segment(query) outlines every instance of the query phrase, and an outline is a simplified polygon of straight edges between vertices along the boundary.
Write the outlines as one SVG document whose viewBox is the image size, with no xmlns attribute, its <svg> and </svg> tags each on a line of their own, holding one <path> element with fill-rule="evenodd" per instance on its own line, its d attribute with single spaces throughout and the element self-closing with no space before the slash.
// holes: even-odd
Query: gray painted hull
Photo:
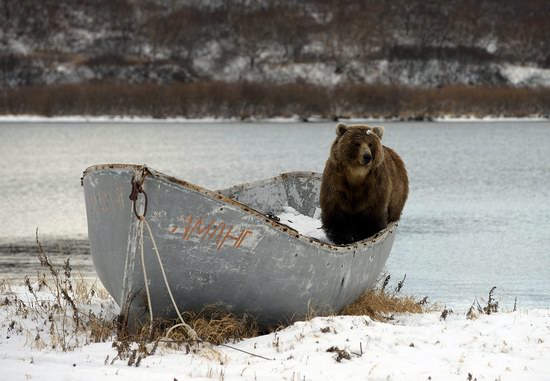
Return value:
<svg viewBox="0 0 550 381">
<path fill-rule="evenodd" d="M 350 245 L 331 245 L 300 235 L 291 228 L 266 217 L 267 212 L 277 214 L 288 204 L 304 215 L 312 216 L 319 203 L 320 174 L 308 172 L 295 172 L 214 192 L 148 169 L 142 186 L 147 196 L 147 211 L 145 217 L 150 226 L 174 297 L 180 311 L 201 309 L 206 305 L 216 305 L 234 312 L 247 312 L 267 323 L 303 318 L 311 310 L 318 312 L 336 312 L 352 302 L 366 289 L 373 286 L 391 251 L 397 225 L 393 223 L 373 237 Z M 99 278 L 132 323 L 146 321 L 148 317 L 139 241 L 140 228 L 129 195 L 132 189 L 132 178 L 144 167 L 132 165 L 99 165 L 88 168 L 83 176 L 91 254 Z M 144 258 L 154 317 L 175 318 L 176 313 L 169 296 L 149 234 L 144 230 Z M 144 209 L 145 197 L 141 194 L 136 202 L 138 213 Z"/>
</svg>

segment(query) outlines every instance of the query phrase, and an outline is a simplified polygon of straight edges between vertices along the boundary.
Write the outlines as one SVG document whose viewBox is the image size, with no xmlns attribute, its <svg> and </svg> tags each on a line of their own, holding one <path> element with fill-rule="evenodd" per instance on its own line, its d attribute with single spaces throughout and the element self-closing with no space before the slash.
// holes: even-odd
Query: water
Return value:
<svg viewBox="0 0 550 381">
<path fill-rule="evenodd" d="M 468 309 L 475 297 L 482 303 L 492 286 L 497 286 L 496 297 L 504 308 L 512 308 L 516 296 L 519 308 L 550 308 L 550 125 L 543 122 L 441 123 L 380 123 L 386 127 L 384 143 L 397 151 L 407 164 L 410 180 L 410 195 L 387 267 L 393 278 L 392 286 L 406 274 L 405 292 L 458 309 Z M 0 276 L 18 277 L 36 271 L 38 263 L 33 257 L 36 227 L 47 250 L 58 263 L 70 255 L 74 269 L 89 277 L 95 275 L 87 250 L 85 209 L 80 179 L 83 169 L 94 164 L 115 162 L 145 164 L 157 170 L 213 189 L 217 189 L 294 170 L 322 171 L 334 134 L 335 123 L 302 123 L 298 124 L 254 123 L 196 124 L 162 123 L 0 123 Z"/>
</svg>

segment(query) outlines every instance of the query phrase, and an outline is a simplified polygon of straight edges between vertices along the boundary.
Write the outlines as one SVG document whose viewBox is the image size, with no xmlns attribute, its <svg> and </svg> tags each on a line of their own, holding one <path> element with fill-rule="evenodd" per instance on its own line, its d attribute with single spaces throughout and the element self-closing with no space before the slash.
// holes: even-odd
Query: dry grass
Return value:
<svg viewBox="0 0 550 381">
<path fill-rule="evenodd" d="M 390 279 L 390 275 L 386 275 L 380 279 L 376 287 L 365 292 L 354 302 L 345 308 L 341 313 L 343 315 L 367 315 L 375 320 L 386 321 L 394 314 L 405 313 L 420 313 L 427 312 L 436 308 L 436 305 L 428 305 L 426 297 L 421 300 L 418 300 L 411 296 L 401 294 L 405 278 L 397 284 L 393 292 L 387 292 L 387 286 Z"/>
<path fill-rule="evenodd" d="M 448 86 L 440 88 L 414 88 L 405 86 L 372 84 L 350 84 L 333 87 L 324 87 L 307 83 L 277 84 L 246 82 L 233 83 L 210 81 L 197 81 L 170 85 L 145 84 L 135 85 L 100 83 L 23 87 L 5 90 L 0 98 L 0 114 L 34 114 L 48 116 L 79 115 L 128 115 L 152 117 L 187 117 L 191 118 L 210 117 L 243 119 L 298 116 L 304 119 L 315 116 L 333 119 L 344 118 L 377 117 L 422 120 L 448 115 L 457 116 L 469 115 L 479 117 L 487 115 L 518 117 L 533 115 L 550 115 L 550 87 L 532 88 Z"/>
<path fill-rule="evenodd" d="M 402 296 L 398 297 L 391 295 L 379 290 L 369 290 L 362 295 L 352 304 L 345 308 L 342 312 L 343 315 L 367 315 L 373 319 L 378 320 L 387 320 L 387 317 L 397 313 L 420 313 L 424 312 L 423 306 L 411 296 Z"/>
<path fill-rule="evenodd" d="M 202 340 L 214 344 L 220 344 L 230 342 L 228 341 L 236 342 L 242 339 L 258 336 L 260 332 L 257 319 L 250 315 L 246 314 L 236 314 L 217 309 L 216 306 L 208 306 L 198 313 L 190 312 L 184 313 L 184 318 L 195 331 Z"/>
<path fill-rule="evenodd" d="M 476 319 L 480 315 L 489 315 L 493 313 L 497 313 L 499 310 L 499 302 L 495 300 L 494 294 L 497 287 L 493 286 L 490 290 L 488 294 L 488 298 L 485 306 L 482 306 L 476 298 L 466 314 L 467 318 L 471 320 Z M 517 296 L 514 303 L 513 311 L 517 311 Z"/>
<path fill-rule="evenodd" d="M 86 282 L 82 278 L 74 279 L 70 260 L 66 260 L 61 268 L 55 267 L 43 250 L 37 235 L 37 255 L 42 265 L 47 269 L 47 273 L 37 273 L 36 278 L 24 277 L 24 291 L 20 287 L 16 287 L 6 280 L 0 281 L 0 290 L 2 294 L 1 306 L 5 311 L 8 318 L 1 323 L 4 328 L 7 324 L 7 332 L 15 332 L 27 336 L 27 344 L 39 349 L 46 348 L 69 351 L 91 342 L 104 342 L 113 339 L 115 310 L 115 304 L 111 297 L 103 290 L 99 291 L 96 284 L 90 284 Z"/>
</svg>

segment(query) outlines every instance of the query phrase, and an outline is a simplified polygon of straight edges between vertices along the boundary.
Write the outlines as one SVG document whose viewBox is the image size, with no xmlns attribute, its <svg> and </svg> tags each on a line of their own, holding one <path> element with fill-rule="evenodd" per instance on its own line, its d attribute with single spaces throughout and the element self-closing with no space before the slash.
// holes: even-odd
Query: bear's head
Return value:
<svg viewBox="0 0 550 381">
<path fill-rule="evenodd" d="M 333 152 L 339 162 L 351 169 L 365 169 L 375 167 L 383 161 L 384 150 L 381 141 L 384 131 L 384 127 L 370 127 L 366 125 L 349 125 L 342 123 L 337 125 L 336 132 L 337 136 L 335 141 L 332 146 Z"/>
</svg>

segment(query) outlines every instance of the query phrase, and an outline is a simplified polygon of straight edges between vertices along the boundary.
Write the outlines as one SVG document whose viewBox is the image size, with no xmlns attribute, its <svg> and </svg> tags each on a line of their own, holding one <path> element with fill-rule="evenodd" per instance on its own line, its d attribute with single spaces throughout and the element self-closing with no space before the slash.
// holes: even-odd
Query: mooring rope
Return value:
<svg viewBox="0 0 550 381">
<path fill-rule="evenodd" d="M 151 322 L 153 322 L 153 315 L 150 292 L 148 285 L 148 281 L 144 259 L 144 250 L 143 239 L 144 235 L 143 226 L 146 226 L 153 245 L 154 251 L 157 257 L 164 280 L 167 289 L 171 300 L 177 314 L 181 322 L 171 327 L 160 341 L 163 342 L 180 342 L 169 337 L 172 331 L 177 328 L 182 327 L 186 329 L 191 341 L 201 343 L 212 345 L 212 343 L 201 339 L 193 328 L 186 323 L 183 318 L 176 303 L 170 288 L 160 256 L 158 248 L 154 239 L 152 231 L 147 221 L 144 216 L 139 216 L 140 230 L 140 239 L 141 257 L 144 279 Z M 222 343 L 218 345 L 256 357 L 271 361 L 275 359 L 269 358 Z"/>
<path fill-rule="evenodd" d="M 132 178 L 132 191 L 129 197 L 133 202 L 133 210 L 136 217 L 139 221 L 139 239 L 142 269 L 143 273 L 150 319 L 151 324 L 153 324 L 154 315 L 153 314 L 151 295 L 148 282 L 147 272 L 145 264 L 144 245 L 144 225 L 146 226 L 159 264 L 165 285 L 176 312 L 181 323 L 171 328 L 170 333 L 173 328 L 183 326 L 186 330 L 191 340 L 196 341 L 201 341 L 194 329 L 186 323 L 181 314 L 173 296 L 160 255 L 151 229 L 145 217 L 147 212 L 148 200 L 147 195 L 142 187 L 146 175 L 150 172 L 145 165 L 138 170 L 136 170 Z M 137 201 L 139 193 L 144 195 L 144 202 L 143 211 L 140 215 L 137 210 Z"/>
<path fill-rule="evenodd" d="M 143 222 L 144 218 L 140 218 L 139 222 L 140 228 L 140 240 L 141 262 L 144 279 L 145 286 L 149 312 L 151 325 L 153 322 L 153 317 L 152 306 L 149 288 L 146 268 L 144 258 L 144 253 L 143 234 L 144 236 L 143 229 Z"/>
<path fill-rule="evenodd" d="M 151 295 L 148 282 L 147 272 L 145 264 L 144 243 L 144 225 L 146 226 L 159 264 L 165 285 L 176 312 L 181 323 L 172 326 L 166 333 L 163 338 L 158 340 L 161 342 L 180 342 L 169 337 L 169 336 L 174 329 L 181 327 L 185 328 L 189 337 L 191 342 L 209 344 L 211 347 L 213 344 L 200 338 L 194 329 L 186 323 L 181 314 L 173 296 L 157 246 L 151 229 L 145 217 L 148 201 L 147 196 L 142 187 L 145 175 L 150 172 L 144 166 L 139 175 L 135 174 L 132 180 L 132 193 L 129 198 L 133 201 L 133 207 L 134 213 L 139 221 L 139 241 L 141 258 L 141 262 L 146 292 L 150 321 L 153 324 L 154 315 L 153 314 Z M 138 214 L 136 204 L 139 192 L 143 194 L 145 198 L 145 203 L 142 215 Z M 260 358 L 272 361 L 272 359 L 224 344 L 219 345 Z"/>
<path fill-rule="evenodd" d="M 192 341 L 202 341 L 198 336 L 195 330 L 185 322 L 180 312 L 171 290 L 160 255 L 150 227 L 147 221 L 143 215 L 139 216 L 140 232 L 140 245 L 142 268 L 147 298 L 149 314 L 151 323 L 152 323 L 154 318 L 150 291 L 149 289 L 147 273 L 145 264 L 144 245 L 143 236 L 144 238 L 144 225 L 146 226 L 159 264 L 165 285 L 176 312 L 181 323 L 171 327 L 165 336 L 167 336 L 174 328 L 183 327 L 187 330 L 187 333 Z"/>
</svg>

